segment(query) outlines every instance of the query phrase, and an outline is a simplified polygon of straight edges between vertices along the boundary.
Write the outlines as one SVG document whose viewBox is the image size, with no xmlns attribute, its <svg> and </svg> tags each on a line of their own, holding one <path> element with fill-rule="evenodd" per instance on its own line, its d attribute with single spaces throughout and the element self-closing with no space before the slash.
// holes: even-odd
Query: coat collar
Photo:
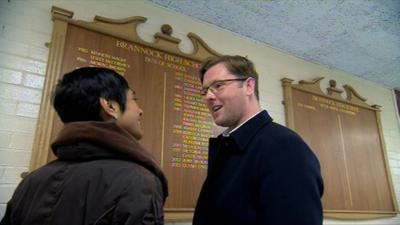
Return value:
<svg viewBox="0 0 400 225">
<path fill-rule="evenodd" d="M 244 151 L 249 143 L 252 139 L 258 132 L 260 129 L 271 122 L 272 122 L 272 118 L 271 118 L 266 110 L 261 111 L 261 112 L 245 123 L 239 128 L 230 134 L 230 136 L 234 141 L 238 147 L 239 152 L 240 151 Z"/>
<path fill-rule="evenodd" d="M 51 146 L 55 155 L 59 157 L 62 160 L 84 160 L 98 158 L 122 158 L 133 162 L 142 166 L 150 171 L 159 178 L 163 186 L 164 194 L 164 199 L 168 194 L 167 181 L 160 167 L 150 153 L 129 133 L 114 122 L 94 121 L 83 121 L 81 122 L 73 122 L 65 124 L 63 128 L 59 133 L 56 139 Z"/>
<path fill-rule="evenodd" d="M 269 115 L 265 109 L 249 120 L 236 130 L 227 137 L 225 137 L 221 134 L 216 138 L 210 138 L 209 142 L 208 173 L 209 175 L 216 165 L 217 155 L 223 155 L 226 153 L 231 154 L 240 153 L 245 151 L 247 146 L 255 135 L 258 133 L 261 128 L 272 122 L 272 119 Z M 224 153 L 220 151 L 226 151 Z"/>
</svg>

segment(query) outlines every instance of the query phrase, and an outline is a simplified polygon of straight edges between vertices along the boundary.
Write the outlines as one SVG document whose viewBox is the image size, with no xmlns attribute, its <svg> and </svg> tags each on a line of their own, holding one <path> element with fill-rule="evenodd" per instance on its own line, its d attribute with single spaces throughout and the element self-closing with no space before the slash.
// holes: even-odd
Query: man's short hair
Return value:
<svg viewBox="0 0 400 225">
<path fill-rule="evenodd" d="M 130 89 L 128 83 L 123 77 L 113 70 L 105 68 L 91 67 L 83 67 L 65 74 L 59 81 L 55 89 L 53 97 L 53 105 L 59 116 L 64 123 L 79 121 L 101 121 L 100 112 L 100 98 L 115 101 L 120 105 L 122 111 L 125 111 L 126 99 L 126 92 Z"/>
<path fill-rule="evenodd" d="M 234 75 L 239 78 L 246 78 L 250 77 L 254 78 L 255 82 L 255 93 L 257 100 L 259 100 L 258 81 L 258 74 L 256 70 L 255 69 L 253 62 L 246 58 L 238 55 L 232 56 L 228 55 L 224 55 L 224 56 L 212 58 L 208 59 L 202 66 L 200 70 L 200 79 L 202 83 L 205 74 L 209 69 L 217 64 L 222 63 L 223 63 L 228 70 L 228 71 Z"/>
</svg>

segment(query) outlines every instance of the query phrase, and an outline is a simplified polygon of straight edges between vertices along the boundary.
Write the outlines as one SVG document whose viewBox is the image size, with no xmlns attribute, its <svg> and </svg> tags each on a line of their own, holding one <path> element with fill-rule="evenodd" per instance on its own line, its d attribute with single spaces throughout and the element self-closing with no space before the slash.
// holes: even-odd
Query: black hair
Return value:
<svg viewBox="0 0 400 225">
<path fill-rule="evenodd" d="M 55 89 L 53 97 L 53 105 L 59 116 L 64 123 L 79 121 L 101 121 L 100 112 L 100 98 L 116 101 L 120 106 L 122 111 L 125 111 L 126 99 L 126 93 L 130 88 L 125 78 L 113 70 L 105 68 L 91 67 L 83 67 L 65 74 L 59 81 Z"/>
</svg>

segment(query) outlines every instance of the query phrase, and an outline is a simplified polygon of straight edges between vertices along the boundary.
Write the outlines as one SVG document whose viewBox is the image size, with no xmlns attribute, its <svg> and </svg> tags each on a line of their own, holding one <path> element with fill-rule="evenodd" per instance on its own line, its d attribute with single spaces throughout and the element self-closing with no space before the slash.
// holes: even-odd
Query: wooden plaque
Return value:
<svg viewBox="0 0 400 225">
<path fill-rule="evenodd" d="M 320 90 L 320 78 L 310 81 L 301 81 L 297 84 L 292 84 L 293 80 L 284 78 L 282 82 L 284 93 L 287 126 L 300 134 L 316 154 L 320 162 L 325 188 L 323 199 L 324 215 L 330 217 L 348 219 L 361 219 L 394 216 L 398 211 L 384 144 L 380 120 L 380 110 L 378 106 L 371 106 L 365 103 L 366 99 L 362 98 L 351 86 L 343 85 L 348 98 L 344 100 L 340 94 L 344 91 L 336 87 L 336 82 L 331 80 L 327 95 Z"/>
<path fill-rule="evenodd" d="M 50 102 L 51 93 L 58 79 L 64 74 L 79 67 L 90 66 L 97 66 L 111 68 L 117 71 L 127 79 L 132 89 L 137 93 L 138 103 L 144 112 L 142 122 L 144 137 L 141 141 L 147 150 L 151 152 L 165 173 L 169 182 L 170 193 L 165 206 L 167 220 L 190 219 L 201 187 L 206 175 L 208 156 L 208 139 L 212 134 L 213 123 L 210 114 L 199 93 L 201 88 L 198 73 L 202 61 L 209 57 L 219 55 L 205 44 L 197 35 L 191 33 L 187 36 L 192 40 L 195 51 L 191 54 L 182 53 L 178 47 L 180 40 L 171 36 L 172 28 L 168 25 L 163 25 L 160 33 L 155 33 L 155 43 L 144 42 L 137 34 L 136 29 L 137 25 L 146 21 L 145 17 L 132 17 L 120 20 L 115 20 L 96 16 L 93 22 L 76 21 L 72 19 L 73 12 L 58 8 L 53 6 L 52 11 L 54 24 L 44 90 L 31 162 L 31 170 L 41 166 L 55 158 L 48 147 L 63 125 L 52 108 Z"/>
</svg>

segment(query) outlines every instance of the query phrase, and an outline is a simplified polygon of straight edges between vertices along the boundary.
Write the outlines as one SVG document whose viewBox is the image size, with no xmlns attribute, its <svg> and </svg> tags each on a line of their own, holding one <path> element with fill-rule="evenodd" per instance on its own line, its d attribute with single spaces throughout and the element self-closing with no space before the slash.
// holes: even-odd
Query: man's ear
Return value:
<svg viewBox="0 0 400 225">
<path fill-rule="evenodd" d="M 246 94 L 250 95 L 254 93 L 255 87 L 255 79 L 253 78 L 248 78 L 248 81 L 247 79 L 245 83 L 246 89 Z"/>
<path fill-rule="evenodd" d="M 116 101 L 104 99 L 105 98 L 100 98 L 99 100 L 101 108 L 100 113 L 100 117 L 104 120 L 106 121 L 112 119 L 118 119 L 120 114 L 120 109 L 119 105 Z"/>
</svg>

